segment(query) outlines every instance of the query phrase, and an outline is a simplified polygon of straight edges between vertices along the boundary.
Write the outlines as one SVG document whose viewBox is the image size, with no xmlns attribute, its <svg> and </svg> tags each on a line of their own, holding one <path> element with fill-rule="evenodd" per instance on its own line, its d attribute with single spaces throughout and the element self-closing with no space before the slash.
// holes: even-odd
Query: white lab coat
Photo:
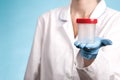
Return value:
<svg viewBox="0 0 120 80">
<path fill-rule="evenodd" d="M 97 18 L 98 20 L 97 26 L 96 29 L 96 36 L 101 37 L 109 39 L 113 41 L 113 45 L 101 48 L 96 59 L 95 60 L 91 65 L 87 67 L 83 67 L 83 58 L 80 56 L 79 51 L 74 45 L 74 43 L 77 39 L 78 38 L 74 39 L 72 24 L 70 16 L 70 7 L 68 7 L 58 8 L 47 13 L 39 17 L 35 35 L 33 45 L 29 59 L 26 72 L 25 75 L 25 80 L 120 80 L 120 40 L 120 13 L 116 11 L 106 7 L 105 1 L 103 0 L 97 5 L 97 6 L 91 15 L 90 18 Z"/>
</svg>

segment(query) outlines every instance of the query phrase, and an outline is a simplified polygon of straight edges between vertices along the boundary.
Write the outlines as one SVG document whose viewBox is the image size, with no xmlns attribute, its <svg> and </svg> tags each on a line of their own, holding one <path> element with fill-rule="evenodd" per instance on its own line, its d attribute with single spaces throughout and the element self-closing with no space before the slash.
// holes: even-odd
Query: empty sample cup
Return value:
<svg viewBox="0 0 120 80">
<path fill-rule="evenodd" d="M 75 21 L 78 23 L 78 41 L 80 41 L 82 43 L 93 43 L 95 38 L 95 34 L 96 28 L 97 19 L 93 19 L 87 18 L 89 19 L 81 18 L 83 19 L 79 18 Z"/>
</svg>

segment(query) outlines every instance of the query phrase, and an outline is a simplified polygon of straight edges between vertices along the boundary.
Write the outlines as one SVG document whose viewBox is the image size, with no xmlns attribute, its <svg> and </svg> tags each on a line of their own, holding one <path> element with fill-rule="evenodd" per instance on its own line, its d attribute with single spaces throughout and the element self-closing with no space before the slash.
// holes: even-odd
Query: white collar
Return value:
<svg viewBox="0 0 120 80">
<path fill-rule="evenodd" d="M 101 0 L 96 7 L 90 17 L 91 18 L 97 18 L 101 16 L 104 12 L 106 8 L 106 4 L 104 0 Z M 70 6 L 68 7 L 66 7 L 62 9 L 60 15 L 59 16 L 60 20 L 65 21 L 69 21 L 70 19 Z"/>
<path fill-rule="evenodd" d="M 101 0 L 94 10 L 90 17 L 91 18 L 97 18 L 101 16 L 105 11 L 106 7 L 107 9 L 106 4 L 104 0 Z"/>
</svg>

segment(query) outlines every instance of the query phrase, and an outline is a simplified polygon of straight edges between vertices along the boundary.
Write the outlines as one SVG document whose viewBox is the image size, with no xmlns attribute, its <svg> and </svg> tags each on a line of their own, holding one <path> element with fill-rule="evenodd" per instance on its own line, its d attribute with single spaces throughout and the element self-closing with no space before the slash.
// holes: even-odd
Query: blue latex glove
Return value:
<svg viewBox="0 0 120 80">
<path fill-rule="evenodd" d="M 81 43 L 78 41 L 77 41 L 73 44 L 78 48 L 80 48 L 80 53 L 82 57 L 88 60 L 93 59 L 95 59 L 97 55 L 100 48 L 104 46 L 111 45 L 112 45 L 112 41 L 108 39 L 99 38 L 95 38 L 95 42 L 91 44 L 85 44 Z"/>
</svg>

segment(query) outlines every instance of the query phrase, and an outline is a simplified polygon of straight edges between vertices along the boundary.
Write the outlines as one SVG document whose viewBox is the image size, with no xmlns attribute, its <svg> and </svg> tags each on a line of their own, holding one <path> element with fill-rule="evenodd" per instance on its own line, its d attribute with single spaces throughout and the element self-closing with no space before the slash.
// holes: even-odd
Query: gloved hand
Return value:
<svg viewBox="0 0 120 80">
<path fill-rule="evenodd" d="M 77 41 L 73 44 L 78 48 L 80 48 L 80 53 L 82 57 L 88 60 L 93 59 L 95 59 L 97 55 L 100 48 L 104 46 L 111 45 L 112 45 L 112 41 L 108 39 L 98 38 L 99 37 L 95 38 L 95 42 L 90 44 L 87 44 L 81 43 L 78 41 Z"/>
</svg>

